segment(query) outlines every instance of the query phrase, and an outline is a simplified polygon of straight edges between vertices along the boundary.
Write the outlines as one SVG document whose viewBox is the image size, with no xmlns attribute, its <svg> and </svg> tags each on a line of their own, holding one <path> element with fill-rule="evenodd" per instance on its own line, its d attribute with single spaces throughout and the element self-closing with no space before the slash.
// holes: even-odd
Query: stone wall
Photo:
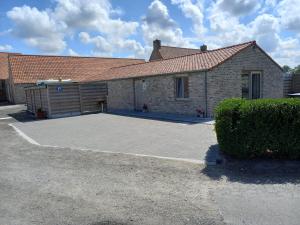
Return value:
<svg viewBox="0 0 300 225">
<path fill-rule="evenodd" d="M 180 75 L 155 76 L 151 77 L 141 78 L 144 82 L 145 88 L 142 93 L 143 97 L 143 103 L 147 105 L 150 112 L 156 112 L 176 114 L 183 114 L 196 115 L 196 109 L 198 108 L 205 109 L 205 82 L 204 73 L 199 73 L 195 74 L 189 74 L 189 99 L 175 99 L 175 78 Z M 134 103 L 134 87 L 133 89 L 134 79 L 123 79 L 125 80 L 109 81 L 108 84 L 108 110 L 118 110 L 122 109 L 127 110 L 132 110 L 135 108 Z M 187 76 L 187 74 L 183 74 L 182 76 Z"/>
<path fill-rule="evenodd" d="M 134 110 L 134 105 L 133 80 L 131 79 L 123 79 L 125 80 L 121 80 L 109 81 L 107 83 L 108 92 L 107 101 L 107 105 L 108 111 L 121 110 L 128 110 L 130 111 Z"/>
<path fill-rule="evenodd" d="M 279 98 L 283 97 L 283 73 L 277 65 L 258 48 L 249 47 L 233 57 L 231 59 L 215 68 L 207 73 L 208 93 L 208 114 L 213 117 L 213 112 L 217 104 L 221 101 L 226 98 L 241 97 L 241 75 L 242 71 L 262 71 L 262 83 L 261 98 Z"/>
<path fill-rule="evenodd" d="M 196 115 L 196 109 L 199 108 L 205 109 L 205 97 L 204 74 L 200 73 L 196 74 L 189 74 L 188 84 L 189 88 L 189 98 L 185 99 L 176 99 L 175 94 L 175 78 L 178 76 L 186 76 L 187 74 L 178 75 L 160 76 L 151 77 L 143 79 L 146 87 L 143 96 L 144 101 L 147 105 L 150 111 L 155 112 L 181 114 L 185 114 Z"/>
</svg>

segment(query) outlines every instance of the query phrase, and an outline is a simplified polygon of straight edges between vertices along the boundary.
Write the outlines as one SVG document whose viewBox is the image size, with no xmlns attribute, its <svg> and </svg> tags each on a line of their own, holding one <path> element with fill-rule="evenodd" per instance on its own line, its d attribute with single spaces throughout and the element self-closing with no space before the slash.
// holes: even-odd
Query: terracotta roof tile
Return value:
<svg viewBox="0 0 300 225">
<path fill-rule="evenodd" d="M 0 80 L 3 80 L 8 79 L 9 74 L 8 71 L 8 55 L 21 55 L 18 53 L 12 53 L 4 52 L 0 52 Z"/>
<path fill-rule="evenodd" d="M 227 47 L 189 55 L 162 60 L 152 61 L 136 65 L 124 66 L 113 68 L 95 77 L 100 80 L 108 80 L 125 78 L 158 75 L 175 73 L 197 71 L 208 70 L 213 68 L 222 63 L 236 54 L 242 50 L 252 45 L 256 45 L 255 41 L 248 42 Z"/>
<path fill-rule="evenodd" d="M 161 46 L 161 49 L 160 47 L 159 52 L 160 54 L 163 59 L 167 59 L 177 57 L 188 55 L 199 53 L 202 51 L 199 49 L 181 48 L 177 47 L 165 46 Z"/>
<path fill-rule="evenodd" d="M 11 67 L 11 72 L 15 83 L 34 83 L 38 80 L 55 79 L 71 79 L 75 81 L 91 81 L 95 79 L 94 77 L 113 67 L 129 65 L 133 64 L 142 63 L 146 61 L 139 59 L 113 58 L 87 57 L 56 56 L 28 55 L 20 55 L 18 56 L 10 56 L 9 59 Z"/>
<path fill-rule="evenodd" d="M 3 80 L 8 78 L 8 54 L 4 53 L 0 53 L 0 79 L 4 79 Z"/>
</svg>

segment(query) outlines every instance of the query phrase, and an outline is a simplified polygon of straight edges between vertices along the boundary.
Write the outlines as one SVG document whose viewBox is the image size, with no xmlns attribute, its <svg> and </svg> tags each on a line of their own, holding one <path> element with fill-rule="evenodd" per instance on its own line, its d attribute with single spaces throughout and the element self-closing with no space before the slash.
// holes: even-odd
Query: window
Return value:
<svg viewBox="0 0 300 225">
<path fill-rule="evenodd" d="M 177 77 L 179 78 L 175 78 L 176 90 L 176 98 L 188 98 L 189 96 L 189 90 L 188 77 Z"/>
<path fill-rule="evenodd" d="M 249 75 L 247 74 L 242 74 L 242 98 L 249 99 Z"/>
<path fill-rule="evenodd" d="M 248 73 L 242 74 L 241 80 L 242 84 L 242 98 L 249 99 L 257 99 L 261 97 L 261 72 L 250 72 L 252 73 Z"/>
</svg>

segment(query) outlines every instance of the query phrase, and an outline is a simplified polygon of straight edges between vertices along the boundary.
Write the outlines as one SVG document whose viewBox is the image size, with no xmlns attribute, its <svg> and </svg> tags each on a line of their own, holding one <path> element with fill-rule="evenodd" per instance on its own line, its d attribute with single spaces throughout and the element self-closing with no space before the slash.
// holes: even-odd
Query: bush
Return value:
<svg viewBox="0 0 300 225">
<path fill-rule="evenodd" d="M 300 159 L 300 99 L 263 99 L 255 100 L 233 99 L 227 99 L 220 103 L 217 108 L 215 113 L 216 117 L 216 121 L 215 128 L 220 148 L 223 152 L 238 158 L 245 158 L 268 157 L 286 159 Z"/>
</svg>

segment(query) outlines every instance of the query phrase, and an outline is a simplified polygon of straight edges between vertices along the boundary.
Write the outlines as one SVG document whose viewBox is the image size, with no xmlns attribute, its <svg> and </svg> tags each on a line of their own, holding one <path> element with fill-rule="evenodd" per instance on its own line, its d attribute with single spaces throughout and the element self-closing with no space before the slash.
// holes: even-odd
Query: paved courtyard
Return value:
<svg viewBox="0 0 300 225">
<path fill-rule="evenodd" d="M 48 147 L 31 144 L 19 135 L 9 124 L 17 122 L 15 118 L 24 121 L 22 107 L 16 107 L 0 108 L 0 224 L 11 225 L 43 225 L 48 224 L 71 225 L 132 225 L 147 224 L 193 225 L 197 224 L 206 225 L 252 225 L 256 224 L 271 225 L 298 225 L 300 220 L 299 208 L 300 204 L 300 166 L 299 161 L 287 161 L 261 160 L 241 161 L 229 160 L 225 164 L 213 166 L 182 161 L 140 156 L 120 153 L 106 153 L 98 151 L 86 151 L 79 149 Z M 27 124 L 44 123 L 49 121 L 39 121 L 37 122 L 23 122 Z M 195 125 L 180 125 L 189 128 Z"/>
<path fill-rule="evenodd" d="M 98 151 L 102 151 L 128 153 L 165 157 L 178 158 L 192 160 L 196 160 L 202 162 L 206 160 L 211 161 L 218 157 L 217 143 L 213 125 L 205 123 L 198 123 L 194 124 L 181 122 L 170 122 L 108 114 L 93 114 L 83 116 L 55 119 L 39 121 L 13 123 L 13 125 L 34 141 L 41 145 L 82 149 L 88 149 Z"/>
</svg>

